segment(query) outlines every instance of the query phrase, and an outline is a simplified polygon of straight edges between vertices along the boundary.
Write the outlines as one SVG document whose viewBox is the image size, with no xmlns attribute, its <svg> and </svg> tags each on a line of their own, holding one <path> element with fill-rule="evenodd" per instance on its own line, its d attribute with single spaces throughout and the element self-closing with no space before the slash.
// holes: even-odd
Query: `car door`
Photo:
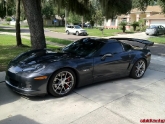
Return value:
<svg viewBox="0 0 165 124">
<path fill-rule="evenodd" d="M 70 31 L 68 32 L 73 33 L 73 26 L 70 26 Z"/>
<path fill-rule="evenodd" d="M 160 26 L 161 30 L 161 34 L 165 34 L 165 28 L 162 26 Z"/>
<path fill-rule="evenodd" d="M 162 29 L 160 25 L 158 27 L 158 34 L 162 34 Z"/>
<path fill-rule="evenodd" d="M 98 52 L 94 58 L 94 68 L 93 72 L 94 78 L 94 82 L 97 82 L 109 79 L 112 79 L 117 77 L 121 77 L 127 75 L 128 75 L 127 69 L 129 65 L 129 63 L 131 59 L 130 52 L 126 51 L 124 51 L 122 44 L 119 42 L 115 42 L 113 43 L 109 43 L 105 44 L 99 52 Z"/>
</svg>

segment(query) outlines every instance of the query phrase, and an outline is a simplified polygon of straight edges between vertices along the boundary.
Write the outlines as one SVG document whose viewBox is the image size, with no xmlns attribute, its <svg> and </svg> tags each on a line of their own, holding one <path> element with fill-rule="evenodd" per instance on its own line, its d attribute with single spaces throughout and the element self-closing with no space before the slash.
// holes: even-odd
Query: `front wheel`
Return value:
<svg viewBox="0 0 165 124">
<path fill-rule="evenodd" d="M 79 36 L 79 32 L 77 30 L 76 35 Z"/>
<path fill-rule="evenodd" d="M 52 76 L 52 79 L 51 77 L 50 81 L 48 85 L 48 90 L 53 96 L 60 97 L 64 96 L 68 94 L 74 89 L 76 80 L 76 77 L 73 71 L 69 69 L 62 69 L 58 71 Z"/>
<path fill-rule="evenodd" d="M 66 31 L 67 35 L 71 34 L 69 32 L 69 31 Z"/>
<path fill-rule="evenodd" d="M 130 75 L 132 75 L 130 76 L 134 78 L 137 79 L 141 78 L 144 74 L 146 70 L 146 63 L 144 59 L 141 59 L 139 60 L 135 63 L 133 67 Z"/>
</svg>

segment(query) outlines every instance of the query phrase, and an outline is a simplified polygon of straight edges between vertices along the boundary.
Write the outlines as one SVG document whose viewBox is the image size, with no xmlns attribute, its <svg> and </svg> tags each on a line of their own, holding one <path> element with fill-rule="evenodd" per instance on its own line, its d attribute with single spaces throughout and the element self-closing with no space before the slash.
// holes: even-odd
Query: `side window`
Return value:
<svg viewBox="0 0 165 124">
<path fill-rule="evenodd" d="M 121 43 L 108 43 L 106 44 L 105 44 L 101 50 L 100 54 L 103 55 L 108 53 L 115 54 L 122 52 L 123 52 L 123 49 Z"/>
<path fill-rule="evenodd" d="M 122 43 L 123 47 L 125 51 L 128 51 L 133 49 L 131 45 L 124 43 Z"/>
</svg>

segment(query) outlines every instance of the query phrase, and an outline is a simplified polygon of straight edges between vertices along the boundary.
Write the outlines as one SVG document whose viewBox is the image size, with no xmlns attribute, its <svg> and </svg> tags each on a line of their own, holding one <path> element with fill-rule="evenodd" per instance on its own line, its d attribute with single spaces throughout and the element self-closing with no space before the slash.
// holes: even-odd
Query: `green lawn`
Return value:
<svg viewBox="0 0 165 124">
<path fill-rule="evenodd" d="M 103 34 L 102 33 L 99 29 L 93 28 L 94 29 L 89 28 L 83 28 L 88 31 L 86 32 L 90 35 L 88 36 L 93 36 L 104 37 L 113 36 L 117 34 L 118 33 L 122 33 L 122 30 L 116 29 L 104 29 Z M 47 27 L 47 29 L 52 30 L 50 31 L 65 33 L 65 28 L 63 27 Z"/>
<path fill-rule="evenodd" d="M 149 40 L 153 42 L 158 43 L 165 44 L 165 35 L 161 35 L 163 36 L 152 37 L 147 40 Z"/>
<path fill-rule="evenodd" d="M 46 37 L 46 41 L 48 41 L 60 44 L 65 45 L 67 45 L 73 42 L 74 41 L 72 41 L 61 39 L 49 37 Z"/>
<path fill-rule="evenodd" d="M 90 35 L 88 36 L 93 36 L 104 37 L 113 36 L 117 34 L 117 33 L 121 33 L 122 31 L 123 30 L 115 29 L 105 29 L 104 28 L 103 33 L 102 35 L 102 31 L 101 31 L 98 29 L 87 29 L 86 27 L 87 33 Z"/>
<path fill-rule="evenodd" d="M 46 36 L 45 35 L 46 41 L 48 41 L 59 44 L 63 45 L 67 45 L 73 42 L 73 41 L 62 39 L 54 38 Z M 30 37 L 30 35 L 23 35 L 26 36 Z"/>
<path fill-rule="evenodd" d="M 28 47 L 16 47 L 16 43 L 15 36 L 5 35 L 0 34 L 0 49 L 1 47 L 0 51 L 1 55 L 0 56 L 0 71 L 1 71 L 5 70 L 10 60 L 11 60 L 21 53 L 27 51 L 31 49 L 30 45 L 31 47 L 30 41 L 26 39 L 22 39 L 22 43 Z M 52 49 L 56 50 L 60 47 L 56 46 L 48 45 L 47 46 L 48 49 Z"/>
<path fill-rule="evenodd" d="M 43 27 L 46 28 L 52 31 L 57 32 L 65 33 L 65 27 Z"/>
</svg>

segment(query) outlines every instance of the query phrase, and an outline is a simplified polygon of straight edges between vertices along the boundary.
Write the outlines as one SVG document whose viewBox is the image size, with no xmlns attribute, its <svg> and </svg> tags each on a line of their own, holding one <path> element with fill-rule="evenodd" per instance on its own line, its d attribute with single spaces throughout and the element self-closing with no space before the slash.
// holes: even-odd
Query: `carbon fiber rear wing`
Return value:
<svg viewBox="0 0 165 124">
<path fill-rule="evenodd" d="M 132 41 L 144 44 L 146 45 L 143 47 L 144 49 L 148 47 L 146 46 L 153 46 L 154 44 L 155 43 L 147 40 L 140 39 L 130 38 L 110 38 L 110 39 L 123 40 Z"/>
</svg>

